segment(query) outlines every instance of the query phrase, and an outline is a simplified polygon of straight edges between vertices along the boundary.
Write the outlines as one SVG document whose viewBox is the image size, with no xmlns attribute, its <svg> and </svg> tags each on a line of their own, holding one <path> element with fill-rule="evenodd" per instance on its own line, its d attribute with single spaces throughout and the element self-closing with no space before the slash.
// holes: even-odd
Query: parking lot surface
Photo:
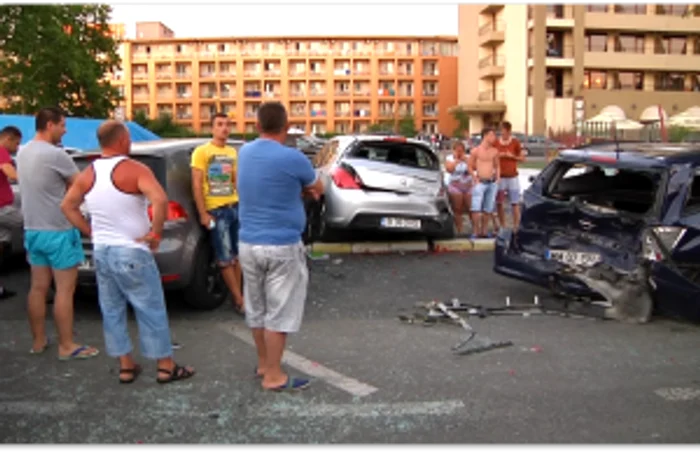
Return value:
<svg viewBox="0 0 700 453">
<path fill-rule="evenodd" d="M 291 374 L 313 376 L 312 387 L 297 394 L 264 393 L 253 375 L 256 357 L 243 321 L 227 305 L 213 312 L 195 312 L 173 303 L 169 309 L 174 340 L 182 345 L 175 358 L 198 369 L 195 379 L 163 386 L 155 383 L 155 364 L 145 362 L 146 372 L 132 385 L 118 385 L 116 360 L 104 355 L 87 361 L 58 362 L 55 345 L 41 356 L 28 355 L 31 343 L 23 305 L 29 279 L 26 268 L 3 275 L 3 284 L 21 291 L 20 297 L 0 302 L 0 358 L 0 441 L 46 443 L 456 443 L 615 442 L 694 443 L 700 441 L 700 328 L 663 319 L 644 326 L 555 316 L 495 317 L 472 321 L 479 334 L 495 340 L 513 340 L 513 347 L 469 356 L 453 356 L 449 348 L 463 336 L 459 327 L 445 324 L 429 327 L 401 324 L 397 319 L 398 311 L 421 301 L 458 299 L 467 302 L 496 306 L 509 296 L 513 303 L 531 302 L 534 296 L 547 297 L 539 289 L 493 275 L 491 253 L 470 253 L 332 257 L 328 260 L 310 261 L 311 281 L 303 331 L 291 337 L 285 365 Z M 76 302 L 76 338 L 103 349 L 100 312 L 93 298 Z"/>
</svg>

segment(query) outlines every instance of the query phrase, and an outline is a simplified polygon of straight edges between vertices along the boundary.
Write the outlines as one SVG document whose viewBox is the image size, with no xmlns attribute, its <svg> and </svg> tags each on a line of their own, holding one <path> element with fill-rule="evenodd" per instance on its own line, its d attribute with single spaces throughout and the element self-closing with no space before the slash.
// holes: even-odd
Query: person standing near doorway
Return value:
<svg viewBox="0 0 700 453">
<path fill-rule="evenodd" d="M 13 206 L 14 200 L 14 195 L 10 181 L 17 181 L 17 172 L 12 160 L 11 155 L 16 153 L 22 138 L 21 130 L 13 126 L 8 126 L 0 130 L 0 255 L 9 250 L 11 244 L 13 231 L 19 230 L 22 226 L 22 218 L 20 210 Z M 16 292 L 0 285 L 0 300 L 10 298 L 15 296 Z"/>
<path fill-rule="evenodd" d="M 84 359 L 96 356 L 100 352 L 93 347 L 76 344 L 73 339 L 74 294 L 77 281 L 78 267 L 85 259 L 80 233 L 66 218 L 59 207 L 68 187 L 73 184 L 79 172 L 71 157 L 62 149 L 56 146 L 66 131 L 66 121 L 64 113 L 58 107 L 41 108 L 35 118 L 36 136 L 17 153 L 17 169 L 24 226 L 24 244 L 31 270 L 31 285 L 28 297 L 28 314 L 33 337 L 33 346 L 29 353 L 40 353 L 46 350 L 48 343 L 45 329 L 46 303 L 52 278 L 55 284 L 54 318 L 59 336 L 58 355 L 60 360 Z"/>
<path fill-rule="evenodd" d="M 307 293 L 308 273 L 305 248 L 301 237 L 307 223 L 302 196 L 309 196 L 318 199 L 323 191 L 323 186 L 309 160 L 297 149 L 284 146 L 289 125 L 285 107 L 279 101 L 261 104 L 257 116 L 260 138 L 243 146 L 240 153 L 238 185 L 240 196 L 241 241 L 240 246 L 245 288 L 246 320 L 255 341 L 258 357 L 256 373 L 262 380 L 262 389 L 278 391 L 303 389 L 310 383 L 307 379 L 290 377 L 280 367 L 287 335 L 298 331 L 301 325 Z"/>
<path fill-rule="evenodd" d="M 215 258 L 221 270 L 221 275 L 233 298 L 234 308 L 239 314 L 244 315 L 244 305 L 241 287 L 242 274 L 238 256 L 238 241 L 239 219 L 238 205 L 239 199 L 236 180 L 238 155 L 237 150 L 226 143 L 231 129 L 230 120 L 226 114 L 216 113 L 212 121 L 212 137 L 211 141 L 196 148 L 191 156 L 192 178 L 192 189 L 201 224 L 209 230 Z"/>
<path fill-rule="evenodd" d="M 486 232 L 489 219 L 494 219 L 495 204 L 500 176 L 500 164 L 498 150 L 495 146 L 497 138 L 494 129 L 486 126 L 482 131 L 482 140 L 479 146 L 473 149 L 469 156 L 469 170 L 473 178 L 472 200 L 471 204 L 473 233 L 472 238 L 482 238 L 492 236 Z"/>
<path fill-rule="evenodd" d="M 512 228 L 517 231 L 520 221 L 520 188 L 518 170 L 518 163 L 525 161 L 525 157 L 522 151 L 522 147 L 520 143 L 516 138 L 512 136 L 512 126 L 510 122 L 504 121 L 501 127 L 501 136 L 496 145 L 499 151 L 501 178 L 499 185 L 499 192 L 497 198 L 497 207 L 499 223 L 502 227 L 506 225 L 505 205 L 506 201 L 511 205 L 512 215 Z"/>
<path fill-rule="evenodd" d="M 132 358 L 132 344 L 128 333 L 127 305 L 133 307 L 139 330 L 141 355 L 157 361 L 157 382 L 163 384 L 190 378 L 195 374 L 194 368 L 177 365 L 173 359 L 172 344 L 160 273 L 152 254 L 159 246 L 167 209 L 167 195 L 149 167 L 128 157 L 131 146 L 130 134 L 126 126 L 118 121 L 110 120 L 100 126 L 96 134 L 103 154 L 80 173 L 63 200 L 61 207 L 69 221 L 85 235 L 92 238 L 100 307 L 103 317 L 103 327 L 107 354 L 120 360 L 119 382 L 125 384 L 133 383 L 143 370 Z M 79 210 L 84 201 L 90 219 L 90 224 Z M 149 220 L 147 210 L 149 203 L 153 210 L 153 221 Z"/>
</svg>

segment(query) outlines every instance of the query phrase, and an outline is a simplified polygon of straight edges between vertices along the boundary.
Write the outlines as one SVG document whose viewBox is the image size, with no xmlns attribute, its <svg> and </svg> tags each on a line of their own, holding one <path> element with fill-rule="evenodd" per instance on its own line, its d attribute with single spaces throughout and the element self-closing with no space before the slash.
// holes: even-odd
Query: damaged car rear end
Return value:
<svg viewBox="0 0 700 453">
<path fill-rule="evenodd" d="M 518 231 L 503 230 L 496 241 L 494 269 L 497 273 L 548 288 L 555 293 L 605 306 L 605 316 L 629 322 L 648 322 L 654 312 L 700 322 L 700 153 L 700 146 L 630 143 L 621 150 L 612 145 L 565 151 L 538 175 L 523 196 L 523 215 Z"/>
</svg>

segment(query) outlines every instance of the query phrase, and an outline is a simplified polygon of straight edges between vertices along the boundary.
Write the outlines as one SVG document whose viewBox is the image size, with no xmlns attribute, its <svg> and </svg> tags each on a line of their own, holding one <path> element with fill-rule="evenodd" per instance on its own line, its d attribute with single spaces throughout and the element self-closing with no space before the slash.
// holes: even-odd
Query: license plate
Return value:
<svg viewBox="0 0 700 453">
<path fill-rule="evenodd" d="M 564 264 L 575 266 L 582 266 L 589 267 L 594 265 L 600 261 L 600 255 L 596 253 L 579 252 L 564 250 L 548 250 L 546 254 L 546 259 L 560 262 Z"/>
<path fill-rule="evenodd" d="M 394 218 L 388 217 L 390 218 L 381 218 L 381 226 L 385 228 L 399 228 L 412 229 L 416 230 L 421 229 L 421 220 L 417 219 L 412 219 Z"/>
<path fill-rule="evenodd" d="M 85 259 L 78 267 L 79 270 L 93 270 L 94 268 L 93 264 L 91 259 Z"/>
</svg>

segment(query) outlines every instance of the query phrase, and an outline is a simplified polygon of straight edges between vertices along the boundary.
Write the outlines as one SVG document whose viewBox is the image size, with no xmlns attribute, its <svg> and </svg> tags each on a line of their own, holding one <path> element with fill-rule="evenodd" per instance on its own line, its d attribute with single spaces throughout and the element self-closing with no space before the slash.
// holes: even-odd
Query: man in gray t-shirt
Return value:
<svg viewBox="0 0 700 453">
<path fill-rule="evenodd" d="M 60 206 L 68 186 L 73 183 L 79 172 L 71 157 L 62 149 L 56 146 L 66 132 L 65 115 L 58 108 L 43 108 L 36 116 L 36 137 L 19 150 L 16 160 L 22 210 L 24 221 L 24 243 L 31 270 L 31 287 L 28 297 L 29 319 L 34 341 L 30 353 L 40 353 L 47 349 L 48 341 L 45 330 L 46 301 L 52 278 L 55 282 L 54 318 L 56 322 L 59 339 L 58 352 L 59 358 L 63 360 L 93 357 L 99 352 L 94 348 L 77 344 L 73 341 L 73 300 L 77 279 L 78 266 L 85 260 L 79 231 L 70 224 L 61 211 Z"/>
</svg>

